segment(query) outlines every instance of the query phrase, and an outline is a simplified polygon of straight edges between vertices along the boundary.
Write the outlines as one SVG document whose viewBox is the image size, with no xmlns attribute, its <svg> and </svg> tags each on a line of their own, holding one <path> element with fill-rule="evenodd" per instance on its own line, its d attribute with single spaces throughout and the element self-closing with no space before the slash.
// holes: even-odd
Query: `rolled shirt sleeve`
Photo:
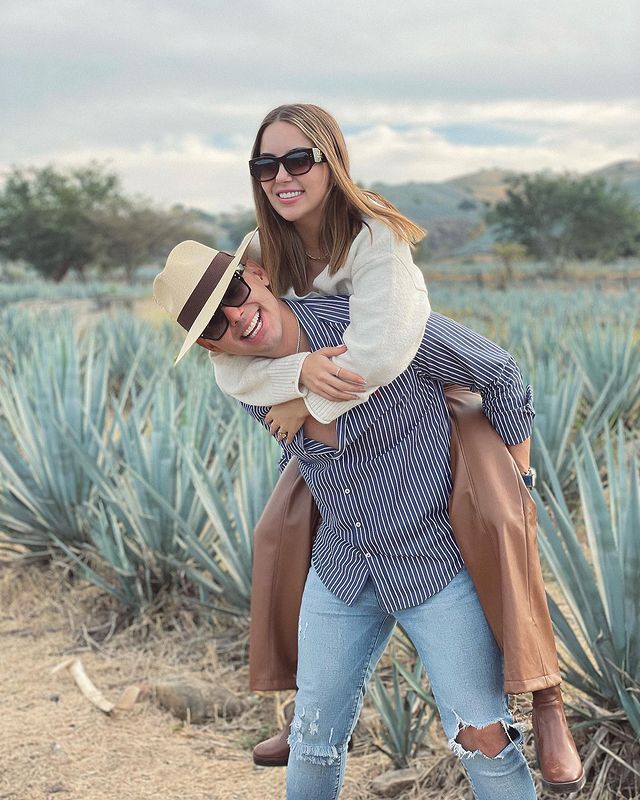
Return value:
<svg viewBox="0 0 640 800">
<path fill-rule="evenodd" d="M 530 437 L 535 414 L 531 386 L 525 386 L 517 363 L 508 352 L 479 334 L 440 314 L 432 312 L 427 323 L 423 343 L 414 361 L 414 366 L 426 376 L 443 384 L 463 384 L 481 395 L 484 414 L 507 445 L 517 444 Z"/>
</svg>

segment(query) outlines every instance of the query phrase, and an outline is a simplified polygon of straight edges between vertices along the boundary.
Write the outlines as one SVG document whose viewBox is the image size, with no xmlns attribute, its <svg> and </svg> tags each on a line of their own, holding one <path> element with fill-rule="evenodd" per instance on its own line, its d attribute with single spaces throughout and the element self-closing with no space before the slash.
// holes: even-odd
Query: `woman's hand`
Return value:
<svg viewBox="0 0 640 800">
<path fill-rule="evenodd" d="M 305 359 L 301 368 L 300 383 L 311 391 L 330 401 L 345 401 L 359 398 L 357 392 L 363 391 L 366 387 L 366 383 L 363 377 L 350 371 L 338 367 L 330 358 L 343 354 L 347 349 L 345 344 L 337 347 L 325 347 L 314 352 Z"/>
<path fill-rule="evenodd" d="M 290 444 L 298 431 L 301 428 L 309 414 L 308 410 L 302 397 L 273 406 L 266 415 L 265 420 L 270 427 L 270 431 L 280 442 Z"/>
</svg>

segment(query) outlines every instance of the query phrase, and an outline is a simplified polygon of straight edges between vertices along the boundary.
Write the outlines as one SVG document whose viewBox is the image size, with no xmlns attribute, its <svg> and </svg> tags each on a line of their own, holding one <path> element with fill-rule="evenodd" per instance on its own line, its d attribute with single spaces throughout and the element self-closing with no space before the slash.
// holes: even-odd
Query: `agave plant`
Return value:
<svg viewBox="0 0 640 800">
<path fill-rule="evenodd" d="M 156 596 L 156 588 L 154 584 L 154 561 L 152 553 L 140 548 L 137 543 L 127 538 L 117 516 L 101 503 L 96 503 L 89 511 L 89 532 L 90 548 L 71 547 L 61 540 L 55 542 L 57 546 L 76 566 L 79 572 L 92 583 L 113 596 L 127 609 L 137 611 L 151 604 Z"/>
<path fill-rule="evenodd" d="M 431 725 L 437 714 L 437 708 L 432 695 L 424 686 L 424 672 L 422 664 L 414 651 L 414 661 L 412 667 L 406 667 L 397 660 L 395 650 L 391 657 L 391 666 L 390 687 L 388 688 L 378 675 L 374 675 L 369 691 L 369 695 L 382 723 L 380 737 L 381 741 L 376 742 L 375 746 L 389 757 L 397 769 L 407 768 L 428 736 Z M 403 689 L 400 678 L 403 677 L 408 687 Z"/>
<path fill-rule="evenodd" d="M 153 400 L 150 404 L 146 396 L 133 402 L 127 416 L 117 406 L 113 409 L 115 440 L 103 446 L 102 456 L 117 467 L 106 472 L 80 448 L 76 448 L 77 462 L 94 486 L 99 499 L 109 513 L 97 513 L 89 542 L 106 561 L 107 566 L 118 574 L 121 555 L 120 536 L 131 566 L 148 575 L 145 581 L 147 602 L 159 590 L 173 584 L 174 572 L 184 560 L 184 551 L 176 536 L 183 527 L 200 532 L 207 525 L 207 517 L 196 494 L 182 450 L 178 445 L 180 438 L 194 451 L 199 449 L 206 463 L 212 456 L 218 430 L 210 411 L 208 397 L 204 394 L 186 410 L 178 400 L 174 384 L 167 378 L 154 385 Z M 93 580 L 92 572 L 85 568 L 85 574 Z M 109 553 L 117 554 L 117 558 L 111 559 Z"/>
<path fill-rule="evenodd" d="M 632 319 L 637 316 L 638 295 L 633 292 L 611 293 L 590 289 L 574 289 L 569 292 L 553 290 L 513 287 L 505 291 L 461 285 L 457 283 L 437 283 L 429 287 L 435 306 L 485 335 L 497 337 L 497 341 L 523 356 L 525 342 L 530 341 L 532 349 L 539 357 L 551 356 L 558 350 L 558 330 L 564 330 L 575 321 L 577 325 L 583 319 Z M 497 317 L 506 321 L 505 330 L 495 325 Z"/>
<path fill-rule="evenodd" d="M 91 328 L 90 333 L 84 338 L 96 337 L 109 352 L 110 364 L 110 380 L 112 387 L 118 387 L 131 371 L 132 364 L 137 364 L 136 381 L 139 386 L 143 386 L 160 374 L 166 373 L 170 368 L 175 349 L 171 327 L 167 324 L 158 327 L 139 319 L 132 313 L 119 312 L 118 314 L 101 318 Z"/>
<path fill-rule="evenodd" d="M 250 602 L 253 541 L 253 531 L 278 478 L 277 461 L 278 448 L 272 437 L 259 428 L 249 416 L 238 408 L 228 426 L 209 471 L 201 458 L 197 455 L 189 462 L 195 488 L 212 524 L 202 537 L 188 529 L 182 537 L 185 549 L 195 560 L 197 568 L 187 568 L 188 575 L 207 593 L 216 587 L 222 587 L 225 600 L 235 608 L 246 611 Z M 230 453 L 233 464 L 229 466 Z"/>
<path fill-rule="evenodd" d="M 507 330 L 505 336 L 504 347 L 518 357 L 520 365 L 526 365 L 530 377 L 537 373 L 540 363 L 546 363 L 558 359 L 558 340 L 557 336 L 558 322 L 556 315 L 548 313 L 544 316 L 536 315 L 536 322 L 532 325 L 532 310 L 528 309 L 522 315 L 505 313 Z"/>
<path fill-rule="evenodd" d="M 619 416 L 628 420 L 637 419 L 637 415 L 640 410 L 640 349 L 637 342 L 638 333 L 635 321 L 630 319 L 624 326 L 611 323 L 601 326 L 584 324 L 578 328 L 572 340 L 571 355 L 582 371 L 585 382 L 587 400 L 607 408 L 606 413 L 610 418 Z"/>
<path fill-rule="evenodd" d="M 179 401 L 175 383 L 168 377 L 156 385 L 151 406 L 133 404 L 126 418 L 118 408 L 114 412 L 117 446 L 112 444 L 112 452 L 117 454 L 118 472 L 110 474 L 98 469 L 79 448 L 76 456 L 95 484 L 98 500 L 94 505 L 88 546 L 82 555 L 63 547 L 86 577 L 130 607 L 137 608 L 155 602 L 163 591 L 190 580 L 203 601 L 235 613 L 246 613 L 250 598 L 252 538 L 253 527 L 275 480 L 274 444 L 241 412 L 212 387 L 210 374 L 206 392 L 194 385 L 189 401 Z"/>
<path fill-rule="evenodd" d="M 572 515 L 563 495 L 560 481 L 551 464 L 547 464 L 549 512 L 537 496 L 541 548 L 570 610 L 572 621 L 558 603 L 548 598 L 553 622 L 564 651 L 564 671 L 567 681 L 583 693 L 583 702 L 580 707 L 589 724 L 606 726 L 592 738 L 593 746 L 607 751 L 616 762 L 625 765 L 633 779 L 633 773 L 640 777 L 631 759 L 638 749 L 633 737 L 640 737 L 640 503 L 640 481 L 637 456 L 629 451 L 622 427 L 619 423 L 615 442 L 607 431 L 603 440 L 606 480 L 602 477 L 590 442 L 583 433 L 580 452 L 574 459 L 580 500 L 579 513 Z M 581 522 L 588 547 L 586 553 L 580 541 Z"/>
<path fill-rule="evenodd" d="M 576 433 L 578 411 L 582 397 L 583 387 L 583 380 L 579 370 L 575 368 L 567 374 L 565 367 L 561 369 L 556 360 L 538 360 L 535 364 L 532 377 L 536 410 L 535 426 L 532 441 L 531 461 L 536 470 L 541 481 L 545 479 L 545 465 L 549 459 L 562 485 L 566 484 L 572 467 L 571 452 L 571 445 Z"/>
<path fill-rule="evenodd" d="M 33 317 L 16 307 L 6 307 L 0 315 L 0 373 L 12 372 L 16 363 L 20 362 L 25 353 L 32 354 L 37 337 L 35 325 L 33 323 Z"/>
<path fill-rule="evenodd" d="M 92 498 L 93 483 L 74 456 L 78 447 L 100 468 L 104 468 L 105 444 L 111 437 L 111 425 L 107 417 L 108 358 L 90 348 L 82 373 L 76 338 L 71 329 L 63 328 L 63 334 L 44 339 L 41 351 L 43 362 L 35 359 L 22 361 L 14 374 L 5 373 L 3 390 L 0 394 L 0 415 L 3 419 L 3 434 L 0 438 L 0 524 L 5 532 L 8 549 L 40 556 L 48 551 L 54 535 L 71 546 L 87 542 L 86 509 Z"/>
<path fill-rule="evenodd" d="M 20 283 L 5 284 L 4 280 L 0 288 L 0 304 L 7 305 L 26 300 L 59 301 L 78 299 L 100 298 L 106 295 L 110 297 L 117 296 L 126 299 L 135 299 L 148 295 L 148 285 L 138 286 L 131 286 L 116 282 L 110 282 L 98 280 L 84 282 L 73 282 L 65 281 L 59 284 L 45 281 L 37 276 Z"/>
</svg>

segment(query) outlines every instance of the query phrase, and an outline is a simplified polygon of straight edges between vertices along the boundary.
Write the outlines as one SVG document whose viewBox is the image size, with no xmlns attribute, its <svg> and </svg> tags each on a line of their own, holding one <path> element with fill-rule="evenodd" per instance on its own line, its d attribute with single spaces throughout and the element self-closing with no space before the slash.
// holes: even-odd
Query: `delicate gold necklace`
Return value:
<svg viewBox="0 0 640 800">
<path fill-rule="evenodd" d="M 297 327 L 297 335 L 296 354 L 298 354 L 300 349 L 301 339 L 301 327 L 299 319 L 298 319 L 296 315 Z"/>
<path fill-rule="evenodd" d="M 304 251 L 307 258 L 313 261 L 321 261 L 328 260 L 329 256 L 329 254 L 324 252 L 321 256 L 317 257 L 313 256 L 307 252 L 305 251 Z"/>
</svg>

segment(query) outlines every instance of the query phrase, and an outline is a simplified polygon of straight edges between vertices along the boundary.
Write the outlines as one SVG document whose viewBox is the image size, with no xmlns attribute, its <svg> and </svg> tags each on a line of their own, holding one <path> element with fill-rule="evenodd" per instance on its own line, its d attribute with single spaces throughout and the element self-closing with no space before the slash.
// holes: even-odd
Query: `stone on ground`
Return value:
<svg viewBox="0 0 640 800">
<path fill-rule="evenodd" d="M 402 792 L 412 788 L 419 778 L 419 774 L 417 770 L 412 768 L 390 771 L 383 774 L 374 779 L 371 784 L 371 789 L 380 796 L 385 797 L 395 797 Z"/>
<path fill-rule="evenodd" d="M 228 689 L 221 685 L 213 685 L 201 679 L 193 677 L 186 678 L 171 678 L 160 680 L 154 685 L 153 695 L 159 704 L 177 717 L 184 720 L 188 719 L 193 723 L 199 723 L 218 718 L 231 719 L 240 715 L 246 708 L 246 704 Z"/>
</svg>

